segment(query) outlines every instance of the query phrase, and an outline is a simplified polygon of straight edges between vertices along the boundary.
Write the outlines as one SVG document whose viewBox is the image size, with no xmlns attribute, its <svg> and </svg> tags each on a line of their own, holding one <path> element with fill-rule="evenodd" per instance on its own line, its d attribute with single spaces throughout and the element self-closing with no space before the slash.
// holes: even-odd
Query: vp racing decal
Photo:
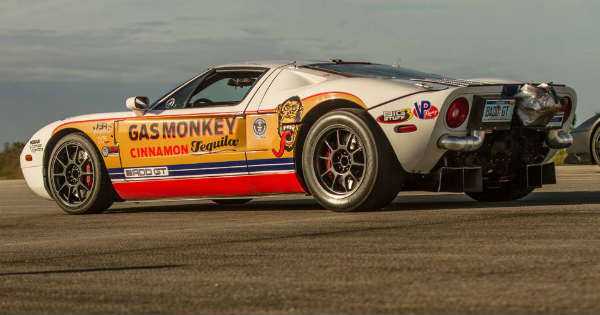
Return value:
<svg viewBox="0 0 600 315">
<path fill-rule="evenodd" d="M 424 100 L 426 101 L 416 102 L 414 103 L 413 114 L 417 118 L 426 120 L 428 119 L 432 119 L 436 118 L 439 114 L 439 110 L 433 105 L 432 105 L 430 101 Z"/>
</svg>

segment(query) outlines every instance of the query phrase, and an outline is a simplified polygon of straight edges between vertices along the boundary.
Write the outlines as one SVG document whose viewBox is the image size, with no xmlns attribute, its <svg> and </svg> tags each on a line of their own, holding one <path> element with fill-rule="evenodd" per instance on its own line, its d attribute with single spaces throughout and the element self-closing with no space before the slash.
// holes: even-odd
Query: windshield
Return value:
<svg viewBox="0 0 600 315">
<path fill-rule="evenodd" d="M 320 63 L 316 64 L 308 65 L 306 67 L 340 74 L 348 76 L 366 77 L 390 79 L 439 79 L 446 78 L 439 75 L 422 72 L 406 68 L 388 65 L 367 63 Z"/>
</svg>

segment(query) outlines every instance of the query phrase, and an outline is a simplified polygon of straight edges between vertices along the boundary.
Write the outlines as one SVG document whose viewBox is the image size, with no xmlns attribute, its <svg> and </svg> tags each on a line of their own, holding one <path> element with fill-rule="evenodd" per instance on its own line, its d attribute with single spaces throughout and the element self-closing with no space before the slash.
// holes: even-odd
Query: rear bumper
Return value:
<svg viewBox="0 0 600 315">
<path fill-rule="evenodd" d="M 482 192 L 484 187 L 483 180 L 482 167 L 441 167 L 437 172 L 435 176 L 434 190 L 440 192 Z M 526 165 L 523 170 L 516 173 L 523 175 L 519 180 L 524 180 L 528 188 L 540 188 L 544 185 L 552 184 L 556 184 L 556 175 L 554 162 L 547 164 L 534 164 Z"/>
<path fill-rule="evenodd" d="M 445 134 L 440 137 L 437 142 L 438 148 L 453 151 L 461 151 L 465 152 L 476 151 L 483 145 L 485 138 L 485 131 L 481 130 L 475 130 L 470 132 L 470 134 L 465 136 L 456 136 Z M 545 142 L 550 149 L 562 149 L 570 147 L 573 143 L 573 136 L 567 131 L 559 129 L 548 130 Z"/>
</svg>

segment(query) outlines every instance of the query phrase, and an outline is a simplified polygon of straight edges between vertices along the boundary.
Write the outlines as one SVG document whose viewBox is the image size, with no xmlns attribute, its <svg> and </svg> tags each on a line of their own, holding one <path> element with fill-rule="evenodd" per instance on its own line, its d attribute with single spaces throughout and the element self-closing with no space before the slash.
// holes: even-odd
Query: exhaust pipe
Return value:
<svg viewBox="0 0 600 315">
<path fill-rule="evenodd" d="M 550 148 L 555 149 L 562 149 L 570 147 L 573 143 L 573 136 L 569 133 L 561 129 L 553 129 L 548 132 L 546 139 L 546 143 Z"/>
<path fill-rule="evenodd" d="M 438 141 L 438 148 L 454 151 L 474 151 L 478 149 L 483 145 L 485 138 L 485 131 L 481 130 L 472 130 L 469 135 L 465 136 L 455 136 L 446 134 L 440 137 Z"/>
<path fill-rule="evenodd" d="M 466 136 L 462 137 L 449 135 L 448 134 L 441 136 L 438 142 L 438 147 L 442 149 L 454 151 L 474 151 L 480 148 L 483 144 L 483 140 L 485 140 L 485 130 L 472 130 L 470 134 Z"/>
</svg>

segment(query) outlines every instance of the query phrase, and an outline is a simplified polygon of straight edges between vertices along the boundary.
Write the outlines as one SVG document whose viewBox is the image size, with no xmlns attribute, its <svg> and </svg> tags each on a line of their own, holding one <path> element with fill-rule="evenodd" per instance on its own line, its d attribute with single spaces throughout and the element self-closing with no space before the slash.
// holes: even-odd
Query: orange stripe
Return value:
<svg viewBox="0 0 600 315">
<path fill-rule="evenodd" d="M 275 113 L 276 109 L 269 109 L 267 110 L 263 110 L 251 111 L 243 113 L 237 112 L 228 112 L 206 113 L 198 113 L 174 115 L 158 116 L 146 116 L 124 117 L 118 117 L 95 119 L 73 121 L 64 123 L 56 127 L 53 132 L 54 133 L 66 125 L 69 125 L 90 122 L 112 121 L 128 119 L 129 120 L 141 120 L 154 118 L 159 119 L 177 118 L 186 117 L 199 116 L 199 115 L 207 117 L 218 116 L 241 116 L 245 114 L 264 114 Z M 350 93 L 335 91 L 330 92 L 324 92 L 316 94 L 303 98 L 302 101 L 321 96 L 332 94 L 332 99 L 337 95 L 346 95 L 359 101 L 359 106 L 365 107 L 364 102 L 356 96 Z"/>
</svg>

